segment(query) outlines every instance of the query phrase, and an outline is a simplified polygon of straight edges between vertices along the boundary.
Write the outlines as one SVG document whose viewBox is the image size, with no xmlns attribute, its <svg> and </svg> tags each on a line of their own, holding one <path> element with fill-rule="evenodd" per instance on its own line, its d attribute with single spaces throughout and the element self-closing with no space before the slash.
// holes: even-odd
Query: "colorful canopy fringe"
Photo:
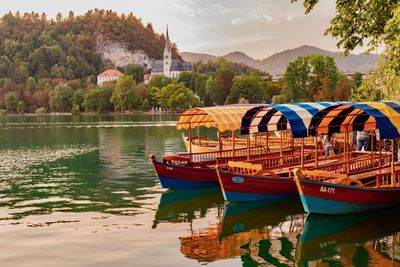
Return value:
<svg viewBox="0 0 400 267">
<path fill-rule="evenodd" d="M 292 136 L 295 138 L 308 137 L 308 129 L 314 115 L 315 115 L 320 111 L 330 107 L 341 105 L 340 102 L 311 102 L 309 103 L 277 104 L 263 107 L 255 107 L 247 112 L 242 119 L 241 134 L 245 134 L 270 131 L 292 129 Z"/>
<path fill-rule="evenodd" d="M 180 116 L 176 126 L 177 129 L 187 129 L 196 127 L 200 126 L 211 127 L 215 127 L 221 132 L 229 130 L 233 131 L 239 129 L 241 125 L 242 118 L 246 113 L 249 110 L 255 107 L 262 106 L 263 108 L 266 104 L 246 104 L 242 105 L 238 104 L 239 105 L 231 105 L 208 107 L 198 108 L 194 108 L 187 110 Z"/>
<path fill-rule="evenodd" d="M 321 134 L 331 134 L 339 132 L 371 130 L 379 130 L 380 139 L 392 139 L 400 137 L 400 101 L 383 101 L 381 102 L 347 103 L 342 105 L 328 108 L 317 113 L 313 118 L 310 125 L 310 135 Z"/>
</svg>

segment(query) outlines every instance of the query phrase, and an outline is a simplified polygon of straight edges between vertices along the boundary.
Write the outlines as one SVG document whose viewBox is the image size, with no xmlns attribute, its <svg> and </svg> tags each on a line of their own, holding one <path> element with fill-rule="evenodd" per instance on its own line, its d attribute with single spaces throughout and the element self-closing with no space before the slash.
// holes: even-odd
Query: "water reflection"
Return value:
<svg viewBox="0 0 400 267">
<path fill-rule="evenodd" d="M 18 220 L 31 215 L 48 214 L 59 212 L 97 212 L 120 215 L 133 215 L 147 213 L 151 206 L 158 201 L 158 194 L 161 190 L 148 159 L 151 153 L 162 153 L 166 150 L 176 150 L 182 147 L 180 137 L 173 127 L 155 127 L 164 124 L 166 117 L 146 116 L 104 116 L 86 116 L 74 117 L 68 116 L 0 117 L 0 138 L 5 141 L 0 144 L 0 220 Z M 167 148 L 163 142 L 169 142 Z M 128 125 L 136 127 L 124 127 Z"/>
<path fill-rule="evenodd" d="M 218 188 L 208 188 L 204 189 L 184 190 L 169 190 L 163 193 L 162 193 L 159 205 L 154 219 L 152 228 L 156 228 L 159 223 L 182 223 L 186 222 L 191 223 L 195 219 L 204 218 L 209 210 L 213 208 L 221 209 L 223 205 L 223 199 L 221 190 Z"/>
<path fill-rule="evenodd" d="M 213 262 L 217 260 L 235 258 L 240 257 L 244 266 L 251 266 L 259 264 L 281 264 L 290 266 L 294 264 L 295 255 L 294 250 L 297 240 L 297 236 L 301 232 L 304 220 L 304 216 L 299 202 L 291 200 L 285 200 L 283 201 L 253 202 L 245 203 L 234 203 L 225 205 L 223 215 L 218 223 L 209 225 L 208 227 L 197 229 L 192 229 L 190 235 L 186 236 L 180 237 L 181 245 L 181 252 L 188 258 L 196 260 L 201 263 Z"/>
<path fill-rule="evenodd" d="M 398 232 L 400 229 L 400 208 L 383 210 L 372 212 L 339 216 L 309 215 L 305 224 L 304 230 L 299 240 L 296 251 L 296 261 L 299 266 L 305 266 L 323 264 L 343 266 L 399 266 L 400 248 L 400 236 Z"/>
</svg>

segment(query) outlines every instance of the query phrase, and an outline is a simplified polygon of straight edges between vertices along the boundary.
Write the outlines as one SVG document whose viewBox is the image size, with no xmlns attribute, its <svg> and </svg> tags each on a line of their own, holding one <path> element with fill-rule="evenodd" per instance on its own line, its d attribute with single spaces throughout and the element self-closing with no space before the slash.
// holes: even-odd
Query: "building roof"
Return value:
<svg viewBox="0 0 400 267">
<path fill-rule="evenodd" d="M 120 77 L 124 75 L 124 74 L 119 71 L 120 70 L 114 69 L 109 69 L 97 75 L 97 77 L 102 77 L 115 76 Z"/>
<path fill-rule="evenodd" d="M 192 71 L 192 64 L 189 62 L 183 62 L 177 59 L 173 59 L 172 62 L 171 71 Z M 164 71 L 163 67 L 164 65 L 164 61 L 162 60 L 155 60 L 153 64 L 152 71 L 153 73 L 158 72 L 162 72 Z"/>
</svg>

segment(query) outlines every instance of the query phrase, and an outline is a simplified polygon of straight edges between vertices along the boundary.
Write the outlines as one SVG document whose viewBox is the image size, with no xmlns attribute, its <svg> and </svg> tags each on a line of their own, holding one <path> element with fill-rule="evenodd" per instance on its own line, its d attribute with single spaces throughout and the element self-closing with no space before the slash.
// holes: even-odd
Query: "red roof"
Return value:
<svg viewBox="0 0 400 267">
<path fill-rule="evenodd" d="M 115 76 L 119 77 L 123 76 L 123 72 L 122 74 L 119 70 L 115 69 L 109 69 L 103 72 L 96 76 L 101 77 Z"/>
</svg>

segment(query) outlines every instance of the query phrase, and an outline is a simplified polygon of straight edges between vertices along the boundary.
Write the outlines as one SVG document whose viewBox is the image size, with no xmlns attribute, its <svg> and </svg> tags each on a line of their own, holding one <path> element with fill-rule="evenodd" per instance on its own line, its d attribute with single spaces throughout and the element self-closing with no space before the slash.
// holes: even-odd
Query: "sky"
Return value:
<svg viewBox="0 0 400 267">
<path fill-rule="evenodd" d="M 1 0 L 0 9 L 0 15 L 10 11 L 14 13 L 18 10 L 22 13 L 34 11 L 40 13 L 45 12 L 53 19 L 58 12 L 66 15 L 71 10 L 77 15 L 84 14 L 87 10 L 96 8 L 103 9 L 111 9 L 119 14 L 132 12 L 136 17 L 141 18 L 144 24 L 151 22 L 155 31 L 160 33 L 165 31 L 166 24 L 168 24 L 171 41 L 176 43 L 180 52 L 186 51 L 211 54 L 220 56 L 235 51 L 241 51 L 256 59 L 261 59 L 269 56 L 274 53 L 304 45 L 311 45 L 331 51 L 340 51 L 336 46 L 336 40 L 329 36 L 324 35 L 324 31 L 329 27 L 330 21 L 335 16 L 335 0 L 322 0 L 311 13 L 306 15 L 301 1 L 293 3 L 289 0 L 133 0 L 34 0 Z M 354 52 L 362 52 L 362 48 Z"/>
</svg>

